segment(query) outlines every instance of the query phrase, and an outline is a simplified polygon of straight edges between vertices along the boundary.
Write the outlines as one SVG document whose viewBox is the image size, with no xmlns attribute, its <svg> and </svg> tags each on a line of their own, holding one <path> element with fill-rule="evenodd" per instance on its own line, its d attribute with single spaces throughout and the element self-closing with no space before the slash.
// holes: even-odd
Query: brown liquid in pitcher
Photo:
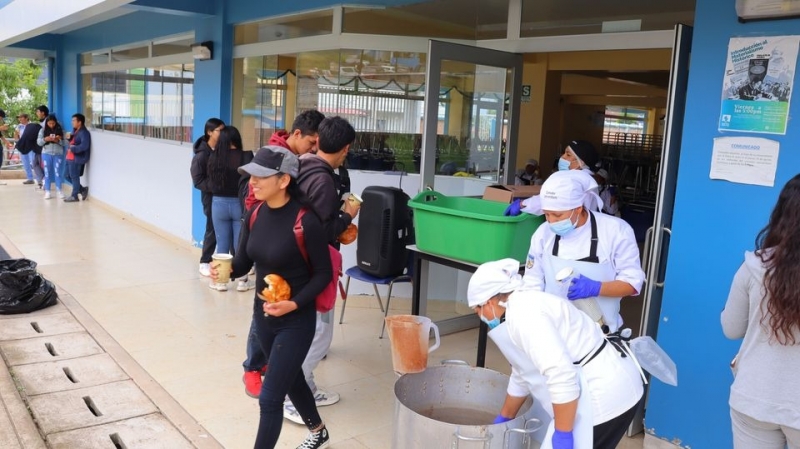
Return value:
<svg viewBox="0 0 800 449">
<path fill-rule="evenodd" d="M 421 414 L 434 420 L 457 425 L 472 425 L 476 426 L 485 425 L 492 425 L 497 413 L 493 412 L 488 412 L 480 410 L 459 408 L 439 407 L 434 408 L 421 411 Z"/>
</svg>

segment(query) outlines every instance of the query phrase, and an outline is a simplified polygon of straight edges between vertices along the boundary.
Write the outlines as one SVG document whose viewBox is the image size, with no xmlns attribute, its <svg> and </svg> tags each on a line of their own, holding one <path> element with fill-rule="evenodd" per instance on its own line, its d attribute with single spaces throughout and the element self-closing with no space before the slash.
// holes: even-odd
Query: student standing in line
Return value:
<svg viewBox="0 0 800 449">
<path fill-rule="evenodd" d="M 42 147 L 42 156 L 44 176 L 44 200 L 51 199 L 51 186 L 54 181 L 59 199 L 65 199 L 65 195 L 62 191 L 62 183 L 61 166 L 64 154 L 64 148 L 62 144 L 64 137 L 63 127 L 58 122 L 56 116 L 52 114 L 45 119 L 44 125 L 39 131 L 36 144 Z"/>
<path fill-rule="evenodd" d="M 742 339 L 741 346 L 732 366 L 736 375 L 730 391 L 729 402 L 734 444 L 734 449 L 800 449 L 800 382 L 797 375 L 800 365 L 800 266 L 800 175 L 796 175 L 784 186 L 767 224 L 756 237 L 756 251 L 746 252 L 744 261 L 735 275 L 725 307 L 721 314 L 721 322 L 725 336 L 731 339 Z"/>
<path fill-rule="evenodd" d="M 190 172 L 195 188 L 201 192 L 201 202 L 206 220 L 205 233 L 203 239 L 203 244 L 199 267 L 199 271 L 202 276 L 210 276 L 210 263 L 216 247 L 216 238 L 213 225 L 211 206 L 213 196 L 208 183 L 208 160 L 215 145 L 220 132 L 225 126 L 224 122 L 217 118 L 209 118 L 205 124 L 204 135 L 197 139 L 194 144 L 194 155 L 191 163 Z"/>
</svg>

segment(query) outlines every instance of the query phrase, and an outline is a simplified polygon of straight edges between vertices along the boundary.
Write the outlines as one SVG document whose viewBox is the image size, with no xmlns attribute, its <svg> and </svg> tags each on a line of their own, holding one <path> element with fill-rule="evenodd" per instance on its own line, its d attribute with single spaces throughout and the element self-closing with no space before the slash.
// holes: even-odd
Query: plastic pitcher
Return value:
<svg viewBox="0 0 800 449">
<path fill-rule="evenodd" d="M 391 349 L 394 371 L 400 374 L 423 372 L 427 366 L 428 354 L 438 348 L 440 344 L 440 337 L 438 328 L 428 317 L 409 315 L 397 315 L 384 318 L 391 343 Z M 432 346 L 428 346 L 431 328 L 433 329 L 435 342 Z"/>
</svg>

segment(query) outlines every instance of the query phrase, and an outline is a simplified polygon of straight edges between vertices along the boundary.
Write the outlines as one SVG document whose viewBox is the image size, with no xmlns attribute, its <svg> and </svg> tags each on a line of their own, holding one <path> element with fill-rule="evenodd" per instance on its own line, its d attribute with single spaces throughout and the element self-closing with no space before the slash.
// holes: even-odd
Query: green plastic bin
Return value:
<svg viewBox="0 0 800 449">
<path fill-rule="evenodd" d="M 545 221 L 543 216 L 536 216 L 524 213 L 514 217 L 503 216 L 507 204 L 498 202 L 466 197 L 450 197 L 434 191 L 425 191 L 410 200 L 409 205 L 414 211 L 414 221 L 417 247 L 423 251 L 451 258 L 478 264 L 505 258 L 513 258 L 524 264 L 530 244 L 531 236 L 541 223 Z"/>
</svg>

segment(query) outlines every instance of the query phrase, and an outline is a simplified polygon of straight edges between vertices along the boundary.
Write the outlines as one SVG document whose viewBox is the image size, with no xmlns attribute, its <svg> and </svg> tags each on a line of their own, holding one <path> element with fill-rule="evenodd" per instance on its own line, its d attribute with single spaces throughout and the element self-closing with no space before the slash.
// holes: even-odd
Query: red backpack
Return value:
<svg viewBox="0 0 800 449">
<path fill-rule="evenodd" d="M 335 248 L 329 244 L 328 246 L 333 275 L 331 280 L 316 298 L 316 309 L 318 312 L 325 313 L 333 309 L 337 295 L 337 285 L 343 299 L 346 299 L 345 291 L 339 278 L 343 275 L 342 268 L 343 265 L 341 253 Z M 302 256 L 310 268 L 309 258 L 305 244 L 304 234 L 301 220 L 307 211 L 307 208 L 302 208 L 298 213 L 293 229 L 296 241 Z M 255 206 L 250 217 L 248 229 L 251 230 L 260 208 L 265 202 L 261 201 Z"/>
</svg>

